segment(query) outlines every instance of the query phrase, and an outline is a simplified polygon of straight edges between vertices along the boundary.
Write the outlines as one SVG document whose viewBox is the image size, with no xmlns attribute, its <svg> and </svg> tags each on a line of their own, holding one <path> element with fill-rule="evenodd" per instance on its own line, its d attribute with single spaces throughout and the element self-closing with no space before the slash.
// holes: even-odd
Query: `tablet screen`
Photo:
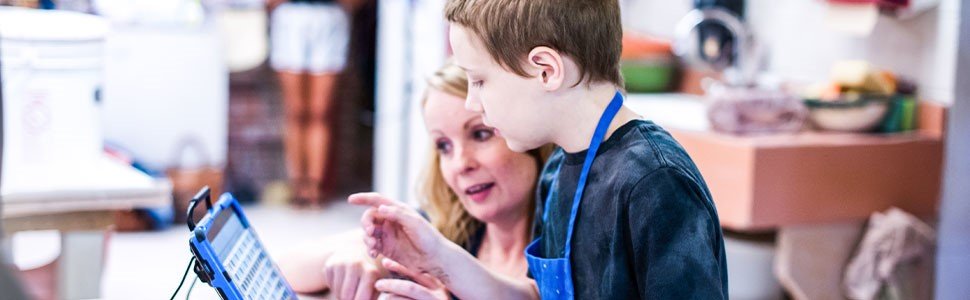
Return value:
<svg viewBox="0 0 970 300">
<path fill-rule="evenodd" d="M 232 207 L 228 207 L 220 211 L 213 222 L 211 230 L 208 231 L 207 238 L 210 240 L 213 247 L 220 257 L 224 257 L 231 247 L 230 241 L 236 241 L 245 228 Z"/>
</svg>

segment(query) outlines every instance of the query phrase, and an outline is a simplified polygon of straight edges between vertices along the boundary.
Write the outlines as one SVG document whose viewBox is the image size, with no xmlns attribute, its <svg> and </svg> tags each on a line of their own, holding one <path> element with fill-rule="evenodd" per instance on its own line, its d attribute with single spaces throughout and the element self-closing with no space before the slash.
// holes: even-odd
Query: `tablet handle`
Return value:
<svg viewBox="0 0 970 300">
<path fill-rule="evenodd" d="M 194 211 L 199 202 L 204 199 L 206 205 L 207 211 L 211 211 L 212 207 L 212 204 L 209 186 L 204 186 L 190 201 L 187 210 L 186 217 L 187 215 L 186 221 L 189 229 L 192 231 L 195 229 L 196 225 L 193 214 Z"/>
</svg>

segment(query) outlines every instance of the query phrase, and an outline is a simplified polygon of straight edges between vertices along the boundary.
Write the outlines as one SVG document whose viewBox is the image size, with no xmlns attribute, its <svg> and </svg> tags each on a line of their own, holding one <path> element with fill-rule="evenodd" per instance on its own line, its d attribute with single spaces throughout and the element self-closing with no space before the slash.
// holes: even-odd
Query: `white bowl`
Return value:
<svg viewBox="0 0 970 300">
<path fill-rule="evenodd" d="M 890 102 L 888 99 L 876 98 L 870 99 L 863 99 L 851 102 L 844 101 L 826 102 L 815 100 L 806 100 L 806 103 L 810 110 L 810 118 L 817 129 L 829 131 L 852 132 L 866 132 L 875 129 L 883 120 L 887 113 Z"/>
</svg>

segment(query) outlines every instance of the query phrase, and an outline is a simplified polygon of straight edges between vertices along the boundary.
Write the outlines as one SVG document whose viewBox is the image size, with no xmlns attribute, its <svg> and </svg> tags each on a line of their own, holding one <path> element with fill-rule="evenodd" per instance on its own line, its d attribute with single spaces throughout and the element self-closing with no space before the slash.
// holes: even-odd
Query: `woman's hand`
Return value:
<svg viewBox="0 0 970 300">
<path fill-rule="evenodd" d="M 414 282 L 399 280 L 395 281 L 387 279 L 378 280 L 375 286 L 376 290 L 391 292 L 391 299 L 436 299 L 442 296 L 447 297 L 442 288 L 463 299 L 538 299 L 534 280 L 510 279 L 487 270 L 477 259 L 459 246 L 448 240 L 413 209 L 375 193 L 352 194 L 348 200 L 352 204 L 369 206 L 361 220 L 364 233 L 364 243 L 368 248 L 371 257 L 384 256 L 394 262 L 381 262 L 385 268 L 410 277 Z"/>
<path fill-rule="evenodd" d="M 435 278 L 427 274 L 417 273 L 390 259 L 384 257 L 382 264 L 386 270 L 406 277 L 411 280 L 399 279 L 382 279 L 377 281 L 374 287 L 387 296 L 385 299 L 403 299 L 426 300 L 449 300 L 450 296 L 442 283 Z"/>
<path fill-rule="evenodd" d="M 324 277 L 331 294 L 337 299 L 348 299 L 367 300 L 376 299 L 377 293 L 374 288 L 375 282 L 384 276 L 385 272 L 366 254 L 367 250 L 360 247 L 344 247 L 331 254 L 324 264 Z"/>
<path fill-rule="evenodd" d="M 398 202 L 386 198 L 376 193 L 362 193 L 351 195 L 348 200 L 351 204 L 371 206 L 364 213 L 361 221 L 364 232 L 364 244 L 368 247 L 371 257 L 382 255 L 399 263 L 407 268 L 415 270 L 419 273 L 428 273 L 447 284 L 447 278 L 443 271 L 442 262 L 438 261 L 438 255 L 442 248 L 452 244 L 445 238 L 429 223 L 414 210 Z"/>
</svg>

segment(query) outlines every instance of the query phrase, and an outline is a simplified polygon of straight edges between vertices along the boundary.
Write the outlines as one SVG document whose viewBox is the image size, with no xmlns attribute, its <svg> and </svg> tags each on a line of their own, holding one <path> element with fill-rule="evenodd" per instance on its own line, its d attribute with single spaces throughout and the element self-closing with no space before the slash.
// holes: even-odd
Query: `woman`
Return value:
<svg viewBox="0 0 970 300">
<path fill-rule="evenodd" d="M 511 278 L 526 280 L 527 264 L 522 254 L 529 240 L 535 201 L 533 197 L 538 174 L 543 162 L 542 151 L 536 150 L 525 153 L 512 152 L 492 128 L 485 126 L 480 116 L 463 108 L 468 85 L 464 71 L 452 64 L 447 64 L 430 77 L 423 105 L 424 121 L 433 144 L 425 174 L 422 191 L 424 198 L 423 208 L 435 229 L 456 247 L 460 247 L 476 258 L 489 271 Z M 338 299 L 369 299 L 375 294 L 375 283 L 386 274 L 386 269 L 411 277 L 418 283 L 401 280 L 382 280 L 376 287 L 379 291 L 405 297 L 417 299 L 447 298 L 448 294 L 439 282 L 422 280 L 426 278 L 402 268 L 389 261 L 381 264 L 370 258 L 362 241 L 360 230 L 329 238 L 322 246 L 304 248 L 304 252 L 282 259 L 279 264 L 286 278 L 296 291 L 304 293 L 316 292 L 329 288 Z M 343 245 L 339 250 L 333 245 Z"/>
</svg>

